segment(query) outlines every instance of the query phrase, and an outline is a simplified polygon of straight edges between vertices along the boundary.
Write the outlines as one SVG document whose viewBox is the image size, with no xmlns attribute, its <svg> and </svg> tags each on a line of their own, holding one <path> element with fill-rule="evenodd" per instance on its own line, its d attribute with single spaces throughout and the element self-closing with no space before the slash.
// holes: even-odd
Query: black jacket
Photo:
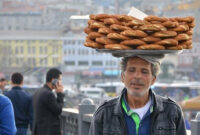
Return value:
<svg viewBox="0 0 200 135">
<path fill-rule="evenodd" d="M 28 128 L 29 123 L 32 129 L 33 112 L 32 103 L 32 99 L 31 95 L 30 95 L 24 91 L 21 87 L 16 87 L 18 86 L 14 87 L 9 91 L 4 93 L 11 101 L 13 105 L 15 118 L 16 126 L 18 128 Z"/>
<path fill-rule="evenodd" d="M 61 135 L 60 116 L 62 111 L 64 94 L 62 93 L 57 93 L 57 99 L 56 97 L 50 88 L 46 85 L 43 87 L 36 91 L 33 97 L 33 101 L 34 117 L 33 131 L 33 135 Z"/>
<path fill-rule="evenodd" d="M 153 100 L 154 100 L 153 111 L 151 114 L 151 116 L 150 135 L 186 135 L 186 131 L 183 117 L 182 112 L 179 106 L 173 101 L 169 98 L 165 98 L 157 95 L 155 93 L 150 90 L 152 94 Z M 89 135 L 128 135 L 127 133 L 126 124 L 122 109 L 121 104 L 122 95 L 125 94 L 126 89 L 124 89 L 120 97 L 118 97 L 106 102 L 97 109 L 93 117 L 93 119 L 91 123 L 90 131 Z"/>
</svg>

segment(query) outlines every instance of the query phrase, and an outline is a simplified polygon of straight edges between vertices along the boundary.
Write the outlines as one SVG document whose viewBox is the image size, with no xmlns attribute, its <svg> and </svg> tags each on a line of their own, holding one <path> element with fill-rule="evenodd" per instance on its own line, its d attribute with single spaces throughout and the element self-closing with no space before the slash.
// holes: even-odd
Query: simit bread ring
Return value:
<svg viewBox="0 0 200 135">
<path fill-rule="evenodd" d="M 104 36 L 106 35 L 96 32 L 90 32 L 88 35 L 88 37 L 91 39 L 93 39 Z"/>
<path fill-rule="evenodd" d="M 194 21 L 194 17 L 192 16 L 188 16 L 190 17 L 185 17 L 179 18 L 181 17 L 174 18 L 178 21 L 183 22 L 189 22 L 189 23 L 193 21 Z"/>
<path fill-rule="evenodd" d="M 95 20 L 95 15 L 94 14 L 90 14 L 89 17 L 91 20 Z"/>
<path fill-rule="evenodd" d="M 116 33 L 114 31 L 109 28 L 105 27 L 101 28 L 99 28 L 98 32 L 103 34 Z"/>
<path fill-rule="evenodd" d="M 192 45 L 192 40 L 187 40 L 185 41 L 181 41 L 178 43 L 182 44 L 186 44 L 188 47 L 188 45 Z"/>
<path fill-rule="evenodd" d="M 104 48 L 104 45 L 97 43 L 91 40 L 87 37 L 86 38 L 86 42 L 83 44 L 87 47 L 96 48 L 100 49 Z"/>
<path fill-rule="evenodd" d="M 126 15 L 114 15 L 114 17 L 121 21 L 125 21 L 126 22 L 131 21 L 134 17 Z"/>
<path fill-rule="evenodd" d="M 174 18 L 169 18 L 169 21 L 176 22 L 178 21 Z"/>
<path fill-rule="evenodd" d="M 118 50 L 131 50 L 132 48 L 128 46 L 120 44 L 107 44 L 109 45 L 105 45 L 106 50 L 107 49 Z"/>
<path fill-rule="evenodd" d="M 104 48 L 104 46 L 95 42 L 86 42 L 83 44 L 87 47 L 96 48 L 100 49 Z"/>
<path fill-rule="evenodd" d="M 88 25 L 90 25 L 95 22 L 97 21 L 93 20 L 88 20 Z"/>
<path fill-rule="evenodd" d="M 193 46 L 192 45 L 188 45 L 187 48 L 188 49 L 192 49 Z"/>
<path fill-rule="evenodd" d="M 183 48 L 184 47 L 177 45 L 179 46 L 172 46 L 166 47 L 166 50 L 182 50 Z"/>
<path fill-rule="evenodd" d="M 195 21 L 194 21 L 190 23 L 188 23 L 188 25 L 190 28 L 194 28 L 195 26 Z"/>
<path fill-rule="evenodd" d="M 120 33 L 121 34 L 125 36 L 129 36 L 138 37 L 144 37 L 148 36 L 146 33 L 140 30 L 126 30 Z"/>
<path fill-rule="evenodd" d="M 191 30 L 190 30 L 186 32 L 186 34 L 191 35 L 193 35 L 193 31 Z"/>
<path fill-rule="evenodd" d="M 122 26 L 117 24 L 113 24 L 109 27 L 113 30 L 121 31 L 126 30 L 131 29 L 131 28 L 124 26 Z"/>
<path fill-rule="evenodd" d="M 190 38 L 190 36 L 186 34 L 179 34 L 173 39 L 179 40 L 177 41 L 185 40 L 189 40 Z"/>
<path fill-rule="evenodd" d="M 104 24 L 112 25 L 113 24 L 122 24 L 115 18 L 107 18 L 105 19 L 104 20 Z"/>
<path fill-rule="evenodd" d="M 132 46 L 130 45 L 140 45 L 147 44 L 143 41 L 138 39 L 134 39 L 130 40 L 125 40 L 121 42 L 119 43 L 121 44 L 128 45 Z"/>
<path fill-rule="evenodd" d="M 178 45 L 178 41 L 174 39 L 170 38 L 172 39 L 168 38 L 170 39 L 165 39 L 155 43 L 155 44 L 162 45 L 170 45 L 177 46 Z"/>
<path fill-rule="evenodd" d="M 184 32 L 189 30 L 189 26 L 185 24 L 186 25 L 181 24 L 183 25 L 180 25 L 175 28 L 171 29 L 172 30 L 178 32 Z"/>
<path fill-rule="evenodd" d="M 89 28 L 94 29 L 98 29 L 103 27 L 107 27 L 103 24 L 105 23 L 99 22 L 94 22 L 96 21 L 92 22 L 89 26 Z"/>
<path fill-rule="evenodd" d="M 173 31 L 158 31 L 160 32 L 156 32 L 152 35 L 156 37 L 166 38 L 171 37 L 175 37 L 177 34 L 177 32 Z"/>
<path fill-rule="evenodd" d="M 157 21 L 150 21 L 151 24 L 161 24 L 163 22 Z"/>
<path fill-rule="evenodd" d="M 97 32 L 93 29 L 91 29 L 87 27 L 84 29 L 84 31 L 87 35 L 88 34 L 91 32 Z"/>
<path fill-rule="evenodd" d="M 141 45 L 137 47 L 137 49 L 146 50 L 163 50 L 166 48 L 164 46 L 155 44 L 144 44 L 146 45 Z"/>
<path fill-rule="evenodd" d="M 167 30 L 163 25 L 159 24 L 145 24 L 147 25 L 143 25 L 139 27 L 140 30 L 147 31 L 166 31 Z"/>
<path fill-rule="evenodd" d="M 148 16 L 144 18 L 144 20 L 149 21 L 158 21 L 163 22 L 168 21 L 168 18 L 162 17 L 152 16 Z"/>
<path fill-rule="evenodd" d="M 92 31 L 87 27 L 84 29 L 84 31 L 87 35 L 88 34 Z"/>
<path fill-rule="evenodd" d="M 178 26 L 179 25 L 178 22 L 174 21 L 176 22 L 170 21 L 165 21 L 167 22 L 163 22 L 162 25 L 168 28 L 173 28 Z"/>
<path fill-rule="evenodd" d="M 98 37 L 100 38 L 96 38 L 96 42 L 103 44 L 115 44 L 119 42 L 117 40 L 113 40 L 106 37 Z"/>
<path fill-rule="evenodd" d="M 106 14 L 97 14 L 96 16 L 95 14 L 93 18 L 96 20 L 98 20 L 112 17 L 112 15 Z"/>
<path fill-rule="evenodd" d="M 128 37 L 117 33 L 110 33 L 106 36 L 110 39 L 114 39 L 121 40 L 125 40 L 132 39 Z"/>
<path fill-rule="evenodd" d="M 184 49 L 187 49 L 187 45 L 185 44 L 181 44 L 177 45 L 180 46 Z"/>
<path fill-rule="evenodd" d="M 125 25 L 127 26 L 137 26 L 145 24 L 143 23 L 145 22 L 141 20 L 136 18 L 134 18 Z"/>
<path fill-rule="evenodd" d="M 161 40 L 161 38 L 159 38 L 151 36 L 147 36 L 147 37 L 142 38 L 142 40 L 148 43 L 150 43 L 157 42 Z"/>
</svg>

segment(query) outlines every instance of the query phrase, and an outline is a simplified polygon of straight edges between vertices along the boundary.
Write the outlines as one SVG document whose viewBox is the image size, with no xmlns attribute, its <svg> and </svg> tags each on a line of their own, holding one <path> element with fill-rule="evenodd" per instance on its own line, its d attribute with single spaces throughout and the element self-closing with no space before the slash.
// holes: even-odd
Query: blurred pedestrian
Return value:
<svg viewBox="0 0 200 135">
<path fill-rule="evenodd" d="M 46 83 L 43 87 L 36 91 L 33 97 L 34 116 L 33 135 L 61 135 L 60 114 L 61 116 L 62 110 L 62 108 L 64 104 L 63 98 L 64 99 L 62 80 L 62 75 L 61 71 L 55 68 L 53 68 L 49 70 L 46 75 Z M 54 95 L 53 91 L 55 88 L 56 95 Z"/>
<path fill-rule="evenodd" d="M 4 96 L 0 94 L 0 135 L 15 135 L 16 131 L 15 121 L 13 107 L 11 102 L 10 99 L 5 96 Z"/>
<path fill-rule="evenodd" d="M 1 78 L 0 81 L 0 93 L 3 94 L 4 94 L 6 90 L 5 86 L 6 86 L 8 82 L 5 78 Z"/>
<path fill-rule="evenodd" d="M 31 95 L 30 95 L 22 89 L 23 81 L 23 76 L 21 73 L 15 72 L 17 73 L 13 73 L 11 77 L 11 83 L 12 87 L 10 91 L 6 92 L 5 94 L 11 101 L 13 105 L 14 111 L 15 119 L 17 130 L 17 131 L 16 135 L 28 135 L 28 129 L 29 125 L 31 130 L 32 128 L 33 115 L 32 104 L 32 99 Z"/>
<path fill-rule="evenodd" d="M 186 131 L 183 117 L 181 108 L 175 103 L 172 99 L 159 96 L 155 94 L 151 87 L 156 80 L 158 73 L 160 65 L 159 59 L 163 56 L 143 55 L 136 55 L 138 56 L 128 57 L 122 58 L 121 66 L 122 68 L 121 79 L 125 86 L 120 96 L 106 102 L 98 108 L 94 115 L 91 125 L 90 131 L 89 135 L 104 135 L 108 134 L 129 135 L 186 135 Z"/>
</svg>

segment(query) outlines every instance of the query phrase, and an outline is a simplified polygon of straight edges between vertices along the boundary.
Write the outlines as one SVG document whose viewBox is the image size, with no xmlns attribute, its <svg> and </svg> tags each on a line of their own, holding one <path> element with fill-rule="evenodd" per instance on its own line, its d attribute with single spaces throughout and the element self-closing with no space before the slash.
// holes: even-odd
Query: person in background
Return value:
<svg viewBox="0 0 200 135">
<path fill-rule="evenodd" d="M 10 99 L 5 96 L 1 94 L 0 95 L 0 135 L 15 135 L 16 131 L 15 121 L 13 107 L 11 102 Z"/>
<path fill-rule="evenodd" d="M 63 106 L 64 104 L 64 98 L 62 81 L 62 75 L 61 71 L 55 68 L 53 68 L 49 70 L 46 75 L 46 84 L 41 88 L 36 91 L 33 97 L 34 118 L 33 133 L 33 135 L 61 135 L 60 114 L 61 116 Z M 54 95 L 53 91 L 55 88 L 56 96 Z"/>
<path fill-rule="evenodd" d="M 110 100 L 106 102 L 99 107 L 94 114 L 90 130 L 89 135 L 105 135 L 109 134 L 128 135 L 186 135 L 186 130 L 183 116 L 181 108 L 174 101 L 169 98 L 162 97 L 155 94 L 151 87 L 155 83 L 158 73 L 160 65 L 160 60 L 163 56 L 143 55 L 135 55 L 137 56 L 123 58 L 121 64 L 122 71 L 121 74 L 121 79 L 125 86 L 120 96 Z"/>
<path fill-rule="evenodd" d="M 32 128 L 33 115 L 32 104 L 32 99 L 31 95 L 30 95 L 22 89 L 23 81 L 23 76 L 21 73 L 15 72 L 17 73 L 13 73 L 11 77 L 11 83 L 12 87 L 10 91 L 6 92 L 5 95 L 6 96 L 10 99 L 13 105 L 14 111 L 15 119 L 17 130 L 16 135 L 28 135 L 28 129 L 29 125 L 31 130 Z"/>
<path fill-rule="evenodd" d="M 6 86 L 8 82 L 5 78 L 1 78 L 0 81 L 0 93 L 3 94 L 6 92 L 5 89 L 6 91 L 5 86 Z"/>
</svg>

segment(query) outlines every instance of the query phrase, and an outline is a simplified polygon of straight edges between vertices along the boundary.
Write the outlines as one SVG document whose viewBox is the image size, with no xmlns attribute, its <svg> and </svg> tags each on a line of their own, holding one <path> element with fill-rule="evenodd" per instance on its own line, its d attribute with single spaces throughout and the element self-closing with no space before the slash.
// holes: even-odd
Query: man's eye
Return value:
<svg viewBox="0 0 200 135">
<path fill-rule="evenodd" d="M 129 68 L 129 72 L 134 72 L 135 70 L 131 68 L 130 70 Z"/>
<path fill-rule="evenodd" d="M 146 74 L 150 73 L 146 70 L 143 70 L 142 73 Z"/>
</svg>

